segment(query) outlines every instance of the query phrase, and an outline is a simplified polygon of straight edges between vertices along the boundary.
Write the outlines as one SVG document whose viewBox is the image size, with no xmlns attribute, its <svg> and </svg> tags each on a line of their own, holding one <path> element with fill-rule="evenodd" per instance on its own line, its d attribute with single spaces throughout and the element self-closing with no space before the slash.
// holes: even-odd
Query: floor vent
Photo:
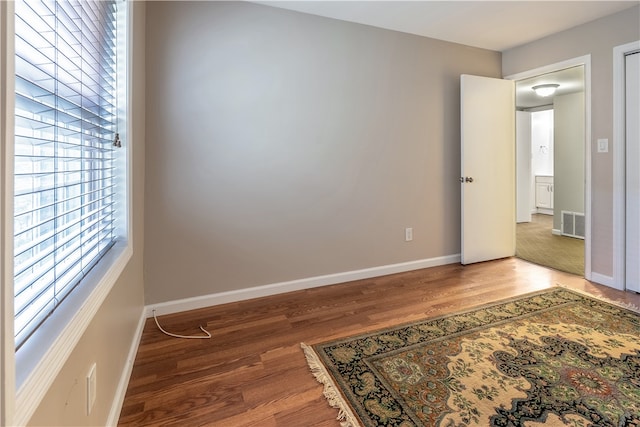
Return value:
<svg viewBox="0 0 640 427">
<path fill-rule="evenodd" d="M 584 213 L 580 213 L 567 211 L 561 211 L 562 219 L 562 235 L 567 236 L 583 239 L 585 238 L 585 220 Z"/>
</svg>

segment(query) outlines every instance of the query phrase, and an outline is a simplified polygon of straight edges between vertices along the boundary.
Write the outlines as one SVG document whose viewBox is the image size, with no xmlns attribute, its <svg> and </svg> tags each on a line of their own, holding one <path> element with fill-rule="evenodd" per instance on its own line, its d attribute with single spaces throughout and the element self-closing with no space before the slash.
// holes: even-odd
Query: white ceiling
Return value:
<svg viewBox="0 0 640 427">
<path fill-rule="evenodd" d="M 640 4 L 640 0 L 618 1 L 482 1 L 475 1 L 261 1 L 255 2 L 276 7 L 418 35 L 498 51 L 503 51 L 617 12 Z"/>
</svg>

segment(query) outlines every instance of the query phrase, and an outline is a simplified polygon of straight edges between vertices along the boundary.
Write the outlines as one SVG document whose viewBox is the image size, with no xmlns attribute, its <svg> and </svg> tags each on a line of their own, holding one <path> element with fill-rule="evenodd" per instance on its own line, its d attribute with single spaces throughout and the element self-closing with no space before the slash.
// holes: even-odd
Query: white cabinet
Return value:
<svg viewBox="0 0 640 427">
<path fill-rule="evenodd" d="M 536 198 L 536 208 L 541 209 L 553 209 L 553 176 L 535 176 Z"/>
</svg>

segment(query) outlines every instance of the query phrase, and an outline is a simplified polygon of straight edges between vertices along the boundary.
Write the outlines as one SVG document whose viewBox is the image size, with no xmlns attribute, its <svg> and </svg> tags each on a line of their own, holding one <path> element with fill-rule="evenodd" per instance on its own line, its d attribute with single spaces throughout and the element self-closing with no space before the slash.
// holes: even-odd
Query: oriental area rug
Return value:
<svg viewBox="0 0 640 427">
<path fill-rule="evenodd" d="M 458 313 L 403 325 L 349 338 L 302 347 L 313 375 L 324 385 L 324 394 L 331 405 L 337 408 L 342 426 L 441 426 L 452 427 L 475 426 L 640 426 L 640 317 L 635 307 L 623 307 L 558 287 Z"/>
</svg>

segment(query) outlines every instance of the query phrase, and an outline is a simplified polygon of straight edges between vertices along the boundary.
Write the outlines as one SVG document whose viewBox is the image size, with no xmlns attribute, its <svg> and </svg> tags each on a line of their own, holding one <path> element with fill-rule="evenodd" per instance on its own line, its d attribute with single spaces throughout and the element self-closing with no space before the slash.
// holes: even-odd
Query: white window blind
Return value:
<svg viewBox="0 0 640 427">
<path fill-rule="evenodd" d="M 116 1 L 62 1 L 18 0 L 15 4 L 15 125 L 14 270 L 15 340 L 17 349 L 33 333 L 114 243 L 115 170 L 116 112 Z"/>
</svg>

